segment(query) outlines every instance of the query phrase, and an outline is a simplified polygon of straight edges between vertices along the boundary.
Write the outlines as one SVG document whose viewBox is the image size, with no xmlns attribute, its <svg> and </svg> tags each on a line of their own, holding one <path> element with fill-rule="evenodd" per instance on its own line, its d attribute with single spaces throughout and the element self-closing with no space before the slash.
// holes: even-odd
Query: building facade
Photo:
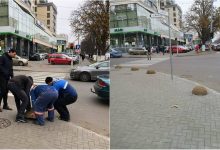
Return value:
<svg viewBox="0 0 220 150">
<path fill-rule="evenodd" d="M 68 40 L 68 35 L 64 34 L 60 34 L 58 35 L 57 36 L 57 52 L 65 52 L 65 49 L 66 51 L 68 44 L 67 46 Z"/>
<path fill-rule="evenodd" d="M 35 15 L 32 10 L 33 10 L 33 3 L 27 1 L 19 0 L 0 0 L 0 50 L 2 51 L 6 51 L 12 48 L 16 49 L 18 55 L 23 56 L 29 57 L 32 54 L 38 52 L 51 52 L 55 51 L 57 47 L 56 38 L 55 36 L 36 19 Z"/>
<path fill-rule="evenodd" d="M 168 13 L 162 10 L 158 10 L 158 5 L 157 1 L 147 0 L 111 0 L 110 17 L 110 40 L 111 46 L 116 47 L 124 47 L 126 52 L 128 47 L 137 47 L 163 45 L 168 45 L 169 39 Z M 184 42 L 182 33 L 174 25 L 170 25 L 171 27 L 171 39 L 173 43 L 177 43 L 175 41 L 177 38 L 179 42 Z"/>
<path fill-rule="evenodd" d="M 42 21 L 53 34 L 54 35 L 56 35 L 57 21 L 57 8 L 52 2 L 48 3 L 47 1 L 35 1 L 35 13 L 37 17 L 38 20 Z"/>
</svg>

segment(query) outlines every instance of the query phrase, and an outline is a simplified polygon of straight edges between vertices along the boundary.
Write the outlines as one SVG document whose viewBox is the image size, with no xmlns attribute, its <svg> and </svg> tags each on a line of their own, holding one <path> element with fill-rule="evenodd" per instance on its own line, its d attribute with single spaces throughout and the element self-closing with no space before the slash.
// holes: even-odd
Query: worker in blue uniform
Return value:
<svg viewBox="0 0 220 150">
<path fill-rule="evenodd" d="M 53 86 L 43 85 L 38 85 L 34 87 L 33 87 L 30 93 L 32 102 L 32 104 L 36 118 L 36 120 L 34 123 L 41 126 L 45 124 L 44 116 L 44 112 L 47 111 L 48 111 L 48 116 L 47 120 L 53 122 L 54 120 L 54 109 L 53 105 L 54 101 L 58 98 L 58 92 Z"/>
<path fill-rule="evenodd" d="M 65 121 L 69 121 L 70 119 L 70 114 L 68 109 L 67 106 L 68 105 L 73 103 L 77 100 L 78 96 L 78 95 L 74 87 L 73 87 L 68 83 L 69 82 L 63 79 L 60 79 L 56 80 L 51 77 L 47 77 L 45 80 L 45 82 L 49 85 L 53 86 L 57 89 L 59 94 L 58 99 L 54 102 L 54 106 L 57 111 L 60 115 L 59 119 Z"/>
</svg>

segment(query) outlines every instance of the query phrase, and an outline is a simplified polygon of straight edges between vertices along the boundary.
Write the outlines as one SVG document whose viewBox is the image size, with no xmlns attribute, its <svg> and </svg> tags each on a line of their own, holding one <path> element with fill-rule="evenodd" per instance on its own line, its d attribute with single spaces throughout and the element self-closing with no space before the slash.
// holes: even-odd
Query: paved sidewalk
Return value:
<svg viewBox="0 0 220 150">
<path fill-rule="evenodd" d="M 45 126 L 39 126 L 32 124 L 32 120 L 28 120 L 28 123 L 15 123 L 16 109 L 14 99 L 12 96 L 9 96 L 9 104 L 13 109 L 13 111 L 3 110 L 3 112 L 0 112 L 0 144 L 2 149 L 109 149 L 110 138 L 104 136 L 96 134 L 96 133 L 75 125 L 74 123 L 61 121 L 56 118 L 54 122 L 48 122 L 47 120 Z M 5 126 L 10 125 L 7 127 Z"/>
<path fill-rule="evenodd" d="M 4 111 L 0 113 L 0 144 L 2 149 L 109 149 L 110 145 L 110 138 L 98 134 L 94 132 L 81 127 L 74 124 L 75 123 L 61 121 L 56 118 L 53 123 L 46 121 L 45 126 L 38 126 L 33 124 L 31 119 L 28 123 L 15 123 L 16 109 L 15 104 L 13 96 L 9 96 L 8 100 L 9 104 L 13 109 L 13 111 L 2 110 Z M 78 65 L 86 65 L 90 63 L 86 60 Z M 20 70 L 21 71 L 25 71 L 24 66 L 23 68 L 18 66 L 16 71 Z M 58 114 L 55 115 L 58 116 Z"/>
<path fill-rule="evenodd" d="M 148 149 L 158 148 L 160 149 L 165 148 L 170 149 L 187 148 L 198 149 L 211 148 L 220 149 L 220 94 L 208 88 L 208 95 L 204 96 L 196 96 L 191 93 L 193 88 L 197 83 L 180 78 L 174 76 L 174 80 L 172 82 L 170 75 L 157 72 L 156 74 L 152 75 L 146 74 L 147 66 L 137 71 L 130 71 L 130 68 L 115 69 L 111 68 L 111 88 L 111 101 L 111 113 L 110 118 L 111 122 L 110 126 L 111 148 L 116 149 L 124 148 L 125 149 L 131 148 L 132 149 L 137 149 L 141 148 Z"/>
</svg>

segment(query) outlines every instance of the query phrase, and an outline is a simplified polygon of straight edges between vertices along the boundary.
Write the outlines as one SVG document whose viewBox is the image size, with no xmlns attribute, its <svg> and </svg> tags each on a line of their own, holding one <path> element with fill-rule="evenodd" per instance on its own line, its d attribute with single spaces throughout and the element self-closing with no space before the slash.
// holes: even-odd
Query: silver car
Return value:
<svg viewBox="0 0 220 150">
<path fill-rule="evenodd" d="M 28 65 L 28 60 L 17 55 L 15 56 L 17 57 L 13 58 L 13 65 L 23 66 Z"/>
<path fill-rule="evenodd" d="M 109 74 L 110 66 L 110 65 L 109 61 L 99 61 L 101 62 L 97 62 L 93 64 L 86 66 L 79 66 L 71 70 L 70 74 L 70 78 L 74 80 L 78 80 L 86 82 L 92 80 L 96 80 L 98 75 L 107 74 Z"/>
</svg>

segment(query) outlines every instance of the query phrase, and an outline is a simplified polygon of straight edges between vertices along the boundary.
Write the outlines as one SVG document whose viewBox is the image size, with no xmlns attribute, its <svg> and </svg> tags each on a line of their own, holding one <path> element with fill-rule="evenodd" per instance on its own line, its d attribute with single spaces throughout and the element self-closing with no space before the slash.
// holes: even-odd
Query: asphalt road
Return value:
<svg viewBox="0 0 220 150">
<path fill-rule="evenodd" d="M 194 56 L 174 57 L 173 58 L 173 74 L 180 77 L 195 81 L 199 83 L 217 91 L 220 92 L 220 79 L 219 74 L 220 76 L 220 53 L 217 52 L 217 53 L 205 55 Z M 170 74 L 170 61 L 168 60 L 153 65 L 148 68 L 155 69 L 156 71 L 163 72 L 169 74 Z"/>
<path fill-rule="evenodd" d="M 23 74 L 27 75 L 32 74 L 37 76 L 37 74 L 44 72 L 46 76 L 50 76 L 50 74 L 57 73 L 62 73 L 66 74 L 65 80 L 66 78 L 72 86 L 73 85 L 76 89 L 78 93 L 78 99 L 74 104 L 68 105 L 68 108 L 70 112 L 71 116 L 71 121 L 72 123 L 93 131 L 97 133 L 105 136 L 109 136 L 109 101 L 104 100 L 98 97 L 93 93 L 89 90 L 93 87 L 94 83 L 95 82 L 83 82 L 70 80 L 69 75 L 70 66 L 68 65 L 51 65 L 47 63 L 47 60 L 42 61 L 29 61 L 29 65 L 24 67 L 24 68 L 28 68 L 34 70 L 32 71 L 14 71 L 14 75 Z M 46 77 L 38 77 L 43 79 Z M 38 80 L 35 77 L 34 80 Z"/>
</svg>

